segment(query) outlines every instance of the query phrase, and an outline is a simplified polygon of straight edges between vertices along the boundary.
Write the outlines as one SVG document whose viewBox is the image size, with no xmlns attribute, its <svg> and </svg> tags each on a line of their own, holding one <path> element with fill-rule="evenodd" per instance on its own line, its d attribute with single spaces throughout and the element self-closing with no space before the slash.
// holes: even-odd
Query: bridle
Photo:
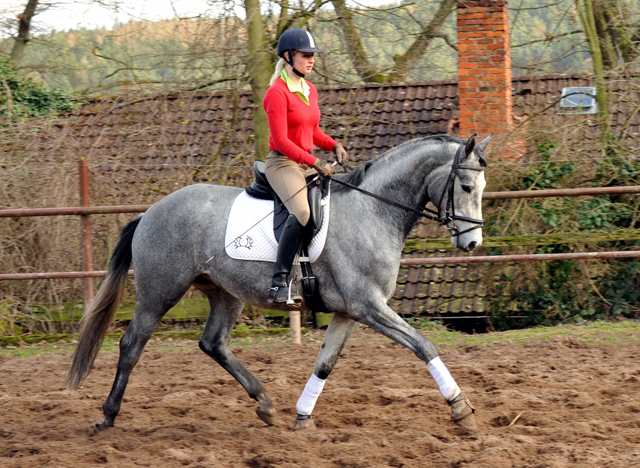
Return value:
<svg viewBox="0 0 640 468">
<path fill-rule="evenodd" d="M 465 170 L 484 171 L 484 167 L 467 166 L 459 164 L 460 159 L 466 147 L 466 143 L 460 145 L 455 154 L 453 164 L 440 198 L 437 209 L 442 210 L 442 205 L 445 195 L 448 195 L 443 217 L 441 217 L 439 212 L 426 208 L 421 211 L 412 208 L 380 196 L 338 179 L 331 178 L 330 180 L 355 190 L 391 205 L 414 213 L 420 216 L 440 223 L 443 227 L 451 232 L 452 237 L 456 237 L 473 230 L 484 227 L 484 219 L 477 219 L 456 215 L 454 205 L 454 183 L 457 176 L 458 178 L 458 170 Z M 458 220 L 473 224 L 475 225 L 461 232 L 453 222 Z M 348 169 L 354 169 L 345 164 L 341 164 L 346 173 Z"/>
<path fill-rule="evenodd" d="M 447 200 L 444 212 L 444 216 L 439 219 L 440 224 L 446 229 L 451 232 L 452 238 L 484 226 L 484 220 L 471 218 L 462 216 L 455 215 L 454 196 L 454 183 L 460 169 L 465 170 L 484 171 L 484 167 L 461 165 L 459 163 L 460 158 L 465 149 L 465 145 L 461 145 L 456 152 L 450 173 L 448 177 L 441 195 L 440 200 L 437 206 L 441 211 L 443 198 L 448 194 Z M 475 225 L 463 231 L 459 231 L 459 229 L 453 222 L 457 220 L 464 221 Z"/>
</svg>

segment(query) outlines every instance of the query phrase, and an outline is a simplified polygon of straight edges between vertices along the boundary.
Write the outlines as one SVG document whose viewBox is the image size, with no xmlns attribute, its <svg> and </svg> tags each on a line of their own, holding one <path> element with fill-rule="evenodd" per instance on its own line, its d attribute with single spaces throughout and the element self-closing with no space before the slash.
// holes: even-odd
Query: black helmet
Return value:
<svg viewBox="0 0 640 468">
<path fill-rule="evenodd" d="M 277 47 L 277 55 L 284 59 L 289 65 L 293 66 L 293 51 L 321 53 L 324 51 L 317 49 L 313 36 L 308 31 L 298 28 L 294 28 L 286 31 L 280 36 Z M 285 54 L 286 50 L 290 52 L 289 59 L 286 58 Z"/>
</svg>

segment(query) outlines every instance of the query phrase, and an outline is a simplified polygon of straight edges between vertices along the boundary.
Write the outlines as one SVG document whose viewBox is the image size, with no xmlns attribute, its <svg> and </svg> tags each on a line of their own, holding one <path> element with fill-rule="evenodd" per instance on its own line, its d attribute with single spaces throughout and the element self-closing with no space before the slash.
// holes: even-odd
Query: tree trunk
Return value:
<svg viewBox="0 0 640 468">
<path fill-rule="evenodd" d="M 265 160 L 268 155 L 269 131 L 267 117 L 263 107 L 263 99 L 268 86 L 273 65 L 268 49 L 268 44 L 265 33 L 265 26 L 261 13 L 259 0 L 245 0 L 244 4 L 248 26 L 248 65 L 249 79 L 252 89 L 252 99 L 256 107 L 253 119 L 255 156 L 256 160 Z"/>
<path fill-rule="evenodd" d="M 606 70 L 610 70 L 614 68 L 618 65 L 618 55 L 611 36 L 610 31 L 611 26 L 613 26 L 610 8 L 611 4 L 610 0 L 595 0 L 593 3 L 594 23 L 599 42 L 603 62 L 603 66 Z"/>
<path fill-rule="evenodd" d="M 608 105 L 608 99 L 605 76 L 605 70 L 600 39 L 598 35 L 594 11 L 593 0 L 575 0 L 577 9 L 586 34 L 592 59 L 595 79 L 596 91 L 596 99 L 598 106 L 598 121 L 600 129 L 600 139 L 603 143 L 607 141 L 611 132 Z"/>
<path fill-rule="evenodd" d="M 22 59 L 27 42 L 30 40 L 29 36 L 30 22 L 35 13 L 36 8 L 38 4 L 38 0 L 28 0 L 27 6 L 22 14 L 18 16 L 19 20 L 19 26 L 18 35 L 15 39 L 14 47 L 13 47 L 10 58 L 18 65 Z"/>
<path fill-rule="evenodd" d="M 629 4 L 623 0 L 593 0 L 594 15 L 596 27 L 601 46 L 605 70 L 610 70 L 628 64 L 635 65 L 639 53 L 638 42 L 640 35 L 640 24 L 632 24 L 634 16 L 629 10 Z"/>
<path fill-rule="evenodd" d="M 289 4 L 288 0 L 282 0 L 281 5 L 281 10 L 280 17 L 278 22 L 277 31 L 275 39 L 275 44 L 277 47 L 277 42 L 279 38 L 288 26 Z"/>
</svg>

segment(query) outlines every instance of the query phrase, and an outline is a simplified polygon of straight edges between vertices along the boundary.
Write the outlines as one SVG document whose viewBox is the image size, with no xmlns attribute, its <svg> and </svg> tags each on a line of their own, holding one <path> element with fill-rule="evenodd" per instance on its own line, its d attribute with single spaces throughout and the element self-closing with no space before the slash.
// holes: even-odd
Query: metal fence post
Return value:
<svg viewBox="0 0 640 468">
<path fill-rule="evenodd" d="M 82 244 L 83 264 L 83 271 L 93 271 L 93 258 L 92 251 L 91 228 L 89 215 L 81 215 Z M 87 160 L 83 158 L 79 162 L 79 179 L 80 201 L 82 207 L 86 207 L 90 206 L 89 197 L 89 177 Z M 89 307 L 94 297 L 94 277 L 86 277 L 84 280 L 84 302 L 85 310 Z"/>
</svg>

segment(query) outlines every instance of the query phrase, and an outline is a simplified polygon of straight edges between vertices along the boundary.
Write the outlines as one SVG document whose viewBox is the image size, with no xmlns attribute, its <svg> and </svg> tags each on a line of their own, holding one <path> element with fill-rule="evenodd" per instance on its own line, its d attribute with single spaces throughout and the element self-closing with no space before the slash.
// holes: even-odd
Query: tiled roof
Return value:
<svg viewBox="0 0 640 468">
<path fill-rule="evenodd" d="M 250 167 L 253 162 L 252 103 L 249 91 L 209 94 L 200 92 L 128 103 L 104 98 L 88 104 L 68 119 L 62 130 L 64 138 L 60 138 L 43 153 L 49 160 L 78 159 L 79 155 L 88 156 L 91 162 L 111 162 L 155 166 L 162 163 L 212 164 L 233 162 L 243 168 L 233 183 L 246 186 L 252 176 Z M 457 85 L 454 80 L 397 84 L 374 84 L 344 87 L 318 87 L 322 114 L 321 127 L 331 136 L 341 141 L 348 147 L 354 163 L 368 160 L 409 139 L 435 134 L 455 132 L 457 113 Z M 482 312 L 482 292 L 479 286 L 481 266 L 436 266 L 401 269 L 393 302 L 397 311 L 406 314 L 417 313 Z M 558 115 L 555 106 L 563 87 L 591 86 L 593 80 L 580 75 L 517 76 L 513 81 L 515 115 L 533 115 L 548 107 L 544 116 L 550 126 L 582 117 Z M 631 111 L 631 102 L 638 102 L 638 75 L 631 80 L 612 81 L 611 113 L 614 117 L 614 132 L 624 128 L 631 135 L 640 133 L 640 115 Z M 443 234 L 432 224 L 420 224 L 414 237 L 439 237 Z M 596 138 L 596 132 L 588 126 L 594 123 L 581 126 L 582 138 Z M 456 250 L 435 252 L 415 252 L 410 255 L 459 255 Z"/>
<path fill-rule="evenodd" d="M 104 98 L 86 105 L 79 111 L 67 136 L 70 141 L 59 147 L 61 151 L 69 146 L 104 157 L 112 152 L 128 162 L 155 164 L 174 161 L 177 157 L 183 162 L 197 164 L 242 155 L 248 163 L 252 156 L 252 126 L 253 104 L 248 90 L 236 93 L 196 93 L 158 98 L 129 104 Z M 320 87 L 319 92 L 322 117 L 321 126 L 331 136 L 342 141 L 351 151 L 355 162 L 370 159 L 409 139 L 434 134 L 455 132 L 457 120 L 457 86 L 454 80 L 397 84 L 374 84 L 344 87 Z M 532 115 L 557 101 L 564 86 L 590 86 L 593 80 L 580 75 L 548 75 L 529 77 L 518 77 L 513 80 L 514 96 L 514 113 Z M 630 134 L 640 133 L 640 114 L 631 112 L 631 103 L 638 101 L 638 84 L 634 83 L 636 90 L 632 90 L 628 79 L 611 82 L 612 90 L 616 92 L 611 100 L 611 111 L 615 128 L 626 126 Z M 555 106 L 547 111 L 550 123 L 579 117 L 558 115 Z M 588 138 L 596 138 L 596 134 L 587 127 L 585 133 Z"/>
<path fill-rule="evenodd" d="M 166 97 L 130 104 L 104 98 L 83 107 L 74 118 L 74 128 L 67 134 L 71 144 L 79 150 L 96 154 L 118 153 L 118 158 L 128 162 L 155 164 L 174 161 L 179 157 L 184 162 L 196 164 L 243 155 L 251 159 L 253 140 L 252 127 L 253 105 L 249 90 L 237 93 L 193 94 Z M 449 133 L 456 117 L 457 87 L 454 81 L 442 82 L 319 88 L 320 104 L 323 114 L 321 125 L 326 132 L 350 148 L 355 162 L 371 159 L 394 146 L 413 138 L 442 133 Z"/>
<path fill-rule="evenodd" d="M 415 267 L 401 268 L 399 273 L 395 292 L 391 305 L 396 312 L 405 315 L 412 315 L 426 312 L 432 315 L 439 315 L 462 312 L 467 313 L 479 313 L 485 311 L 482 299 L 484 295 L 480 281 L 482 276 L 482 267 L 475 265 L 429 265 Z M 446 250 L 442 251 L 430 251 L 412 252 L 404 257 L 453 257 L 460 256 L 460 252 L 456 250 Z"/>
<path fill-rule="evenodd" d="M 435 134 L 450 133 L 457 115 L 457 85 L 455 81 L 442 81 L 401 84 L 381 85 L 364 85 L 347 88 L 326 88 L 319 91 L 321 109 L 323 114 L 323 126 L 326 132 L 343 141 L 345 145 L 352 149 L 356 161 L 374 158 L 390 148 L 410 139 Z"/>
</svg>

